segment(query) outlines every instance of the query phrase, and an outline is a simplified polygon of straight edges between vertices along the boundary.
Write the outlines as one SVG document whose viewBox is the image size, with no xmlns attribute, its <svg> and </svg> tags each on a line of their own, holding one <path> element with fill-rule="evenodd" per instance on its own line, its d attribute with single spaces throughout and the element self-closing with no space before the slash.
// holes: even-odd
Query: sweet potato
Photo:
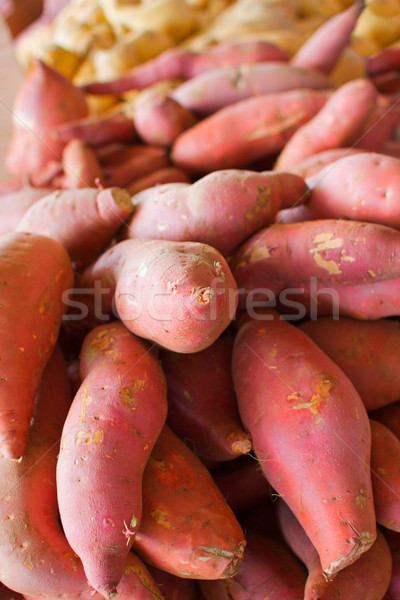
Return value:
<svg viewBox="0 0 400 600">
<path fill-rule="evenodd" d="M 158 169 L 147 175 L 138 178 L 125 187 L 132 196 L 148 188 L 163 184 L 180 182 L 181 183 L 192 183 L 189 177 L 183 170 L 173 167 L 163 167 L 165 168 Z"/>
<path fill-rule="evenodd" d="M 207 173 L 214 170 L 230 168 L 238 168 L 248 165 L 252 162 L 280 151 L 296 130 L 308 121 L 323 107 L 330 95 L 330 91 L 316 90 L 294 90 L 268 94 L 246 99 L 224 108 L 203 120 L 179 136 L 172 147 L 172 159 L 176 165 L 193 174 Z"/>
<path fill-rule="evenodd" d="M 11 590 L 4 585 L 0 583 L 0 600 L 23 600 L 23 596 L 18 593 Z"/>
<path fill-rule="evenodd" d="M 231 252 L 242 241 L 261 228 L 272 223 L 276 214 L 281 208 L 306 201 L 308 190 L 303 180 L 298 176 L 285 173 L 258 172 L 230 169 L 211 173 L 200 179 L 191 185 L 179 183 L 167 184 L 146 190 L 133 198 L 135 212 L 126 229 L 126 237 L 144 239 L 162 239 L 180 241 L 197 241 L 209 244 L 224 254 Z"/>
<path fill-rule="evenodd" d="M 109 114 L 101 115 L 92 115 L 78 119 L 70 120 L 66 123 L 57 126 L 54 131 L 54 135 L 59 139 L 65 142 L 75 139 L 80 139 L 84 142 L 93 146 L 99 146 L 115 142 L 128 142 L 135 141 L 136 137 L 132 119 L 126 114 L 122 108 L 118 108 L 118 110 L 112 110 Z"/>
<path fill-rule="evenodd" d="M 119 600 L 169 600 L 168 597 L 164 597 L 145 565 L 135 554 L 129 551 L 124 567 L 124 573 L 117 588 Z M 92 588 L 87 591 L 78 594 L 60 593 L 53 597 L 47 596 L 47 600 L 104 600 L 104 596 L 96 592 Z M 24 596 L 25 600 L 41 600 L 40 597 L 35 597 L 25 594 Z"/>
<path fill-rule="evenodd" d="M 133 205 L 129 195 L 125 190 L 118 188 L 109 188 L 102 190 L 91 188 L 51 192 L 37 202 L 26 212 L 17 226 L 17 230 L 46 235 L 56 240 L 65 247 L 78 269 L 82 269 L 96 259 L 109 244 L 117 230 L 133 211 Z"/>
<path fill-rule="evenodd" d="M 133 117 L 134 126 L 141 139 L 150 145 L 159 146 L 171 146 L 178 136 L 184 131 L 195 124 L 198 120 L 192 111 L 184 107 L 168 94 L 167 90 L 150 89 L 147 91 L 143 92 L 135 103 Z"/>
<path fill-rule="evenodd" d="M 44 371 L 36 400 L 32 430 L 27 450 L 21 461 L 12 461 L 5 457 L 0 458 L 0 499 L 0 511 L 2 526 L 0 532 L 0 578 L 5 585 L 23 594 L 50 596 L 58 594 L 60 590 L 70 593 L 78 593 L 89 589 L 89 585 L 83 572 L 82 564 L 68 544 L 59 524 L 56 490 L 56 461 L 59 448 L 59 439 L 71 399 L 65 363 L 60 349 L 56 348 Z"/>
<path fill-rule="evenodd" d="M 226 464 L 223 468 L 218 468 L 213 474 L 213 479 L 223 494 L 232 510 L 237 514 L 253 508 L 257 506 L 269 497 L 271 489 L 267 481 L 257 460 L 250 456 L 244 456 Z"/>
<path fill-rule="evenodd" d="M 196 582 L 191 579 L 185 579 L 178 577 L 149 565 L 148 569 L 155 582 L 156 582 L 165 600 L 197 600 L 197 595 Z"/>
<path fill-rule="evenodd" d="M 61 187 L 68 189 L 73 189 L 93 187 L 97 184 L 102 184 L 103 180 L 103 172 L 94 149 L 89 146 L 85 143 L 77 139 L 73 139 L 67 143 L 63 150 L 62 159 L 64 174 L 61 178 L 60 183 Z"/>
<path fill-rule="evenodd" d="M 158 169 L 166 167 L 168 163 L 165 149 L 141 144 L 133 144 L 133 145 L 117 147 L 108 154 L 99 155 L 99 161 L 103 170 L 105 183 L 108 187 L 115 186 L 123 187 L 128 185 L 139 177 L 149 174 Z"/>
<path fill-rule="evenodd" d="M 228 265 L 220 253 L 205 244 L 186 242 L 179 243 L 153 240 L 146 241 L 128 240 L 117 244 L 107 251 L 90 267 L 85 271 L 79 283 L 81 288 L 92 288 L 98 285 L 105 291 L 102 300 L 102 309 L 107 315 L 113 311 L 112 302 L 114 302 L 118 316 L 133 333 L 154 341 L 163 347 L 176 352 L 193 353 L 206 348 L 214 342 L 234 317 L 237 303 L 236 285 Z"/>
<path fill-rule="evenodd" d="M 313 69 L 321 73 L 329 74 L 335 66 L 342 52 L 346 46 L 355 27 L 359 16 L 364 8 L 364 2 L 361 0 L 356 0 L 347 10 L 332 17 L 317 29 L 302 46 L 291 60 L 291 64 L 302 68 Z"/>
<path fill-rule="evenodd" d="M 388 530 L 384 530 L 384 536 L 389 546 L 392 557 L 392 575 L 390 583 L 383 600 L 400 600 L 400 534 L 396 532 Z"/>
<path fill-rule="evenodd" d="M 0 195 L 0 234 L 10 233 L 15 230 L 19 222 L 27 210 L 35 203 L 51 191 L 49 188 L 38 188 L 28 186 L 17 190 L 6 193 Z"/>
<path fill-rule="evenodd" d="M 51 134 L 52 130 L 58 125 L 73 119 L 87 116 L 88 110 L 83 92 L 64 77 L 37 59 L 34 59 L 30 70 L 16 97 L 13 109 L 13 120 L 14 128 L 11 141 L 7 152 L 6 163 L 8 170 L 14 174 L 29 174 L 44 167 L 49 160 L 60 158 L 65 142 L 54 138 Z"/>
<path fill-rule="evenodd" d="M 398 71 L 400 68 L 400 46 L 392 46 L 383 49 L 377 53 L 372 55 L 367 58 L 366 65 L 367 73 L 372 76 L 373 76 L 392 71 Z"/>
<path fill-rule="evenodd" d="M 206 71 L 218 66 L 239 65 L 267 61 L 285 61 L 289 59 L 286 52 L 275 45 L 265 41 L 248 41 L 250 42 L 217 44 L 200 53 L 192 52 L 183 48 L 168 49 L 157 57 L 133 68 L 131 72 L 120 78 L 110 82 L 87 84 L 84 88 L 88 93 L 99 94 L 120 93 L 133 89 L 143 89 L 159 81 L 167 79 L 189 79 Z"/>
<path fill-rule="evenodd" d="M 155 442 L 165 422 L 167 410 L 165 378 L 158 363 L 149 351 L 149 346 L 131 334 L 122 323 L 111 323 L 94 329 L 85 339 L 81 353 L 81 374 L 83 381 L 74 399 L 64 425 L 57 467 L 57 491 L 62 525 L 69 542 L 82 561 L 86 575 L 91 585 L 106 598 L 113 598 L 124 571 L 124 564 L 141 520 L 143 471 Z M 88 504 L 89 496 L 94 500 Z"/>
<path fill-rule="evenodd" d="M 161 355 L 162 366 L 167 379 L 168 391 L 168 424 L 177 435 L 191 446 L 195 453 L 206 460 L 217 461 L 230 460 L 251 450 L 251 442 L 249 436 L 244 430 L 239 418 L 235 394 L 230 370 L 233 341 L 229 335 L 220 338 L 200 353 L 182 355 L 165 351 Z M 207 372 L 207 379 L 203 376 Z"/>
<path fill-rule="evenodd" d="M 289 167 L 286 171 L 297 175 L 305 179 L 313 176 L 327 166 L 346 157 L 354 154 L 363 152 L 364 150 L 352 147 L 343 147 L 341 148 L 336 148 L 325 150 L 309 156 Z"/>
<path fill-rule="evenodd" d="M 400 357 L 397 352 L 400 345 L 400 325 L 397 321 L 381 319 L 374 321 L 363 321 L 342 317 L 336 320 L 328 317 L 322 317 L 315 320 L 306 321 L 299 326 L 343 371 L 349 378 L 361 397 L 368 412 L 400 400 Z"/>
<path fill-rule="evenodd" d="M 253 236 L 239 248 L 233 257 L 231 265 L 237 284 L 241 291 L 252 295 L 250 299 L 265 298 L 264 291 L 269 289 L 276 294 L 290 286 L 303 287 L 304 283 L 309 284 L 313 277 L 318 283 L 333 287 L 339 285 L 360 287 L 359 284 L 378 284 L 385 280 L 391 281 L 400 276 L 400 261 L 397 257 L 400 238 L 400 234 L 397 230 L 373 223 L 327 219 L 322 219 L 285 225 L 276 225 L 262 230 Z M 376 252 L 376 247 L 380 247 L 380 253 Z M 366 245 L 368 240 L 369 252 Z"/>
<path fill-rule="evenodd" d="M 400 441 L 394 433 L 380 422 L 370 419 L 372 445 L 371 456 L 371 471 L 375 509 L 377 522 L 389 529 L 400 532 L 400 508 L 399 504 L 400 488 Z"/>
<path fill-rule="evenodd" d="M 3 235 L 0 239 L 0 275 L 2 283 L 0 292 L 1 318 L 1 335 L 0 354 L 1 358 L 0 397 L 1 416 L 0 423 L 0 440 L 2 456 L 16 459 L 23 455 L 27 445 L 35 396 L 43 370 L 51 354 L 57 339 L 62 317 L 66 307 L 62 301 L 63 292 L 73 287 L 73 274 L 70 261 L 64 248 L 57 242 L 41 235 L 18 232 Z"/>
<path fill-rule="evenodd" d="M 289 64 L 276 62 L 263 62 L 253 64 L 215 68 L 190 79 L 172 90 L 171 95 L 180 105 L 200 115 L 209 115 L 229 105 L 253 96 L 299 89 L 327 89 L 334 86 L 325 76 L 310 70 L 298 68 Z"/>
<path fill-rule="evenodd" d="M 380 408 L 370 412 L 369 415 L 371 419 L 378 421 L 384 425 L 397 436 L 396 437 L 400 439 L 400 401 Z"/>
<path fill-rule="evenodd" d="M 134 543 L 134 550 L 147 562 L 159 568 L 182 578 L 213 579 L 225 578 L 235 575 L 239 569 L 245 544 L 243 533 L 234 515 L 206 469 L 199 460 L 185 444 L 176 437 L 168 427 L 164 427 L 157 441 L 144 473 L 143 484 L 143 512 L 142 521 Z"/>
<path fill-rule="evenodd" d="M 359 140 L 355 143 L 356 148 L 371 152 L 381 152 L 384 145 L 388 139 L 390 139 L 400 119 L 400 111 L 399 104 L 397 99 L 379 95 L 377 101 L 375 109 L 372 113 L 364 126 L 364 130 L 361 134 Z"/>
<path fill-rule="evenodd" d="M 327 581 L 324 576 L 318 554 L 300 524 L 284 502 L 280 502 L 278 513 L 281 526 L 285 539 L 293 551 L 305 564 L 308 570 L 308 576 L 304 591 L 304 600 L 351 600 L 358 598 L 365 600 L 381 600 L 387 589 L 390 581 L 392 568 L 392 561 L 389 547 L 382 533 L 378 530 L 377 539 L 370 549 L 349 566 L 340 572 L 333 581 Z"/>
<path fill-rule="evenodd" d="M 307 205 L 307 210 L 313 218 L 346 218 L 384 224 L 394 228 L 400 228 L 399 188 L 400 180 L 400 159 L 372 152 L 366 152 L 344 157 L 337 162 L 327 166 L 316 174 L 308 178 L 307 182 L 313 192 Z"/>
<path fill-rule="evenodd" d="M 362 133 L 363 129 L 375 107 L 377 97 L 377 93 L 372 83 L 365 79 L 356 79 L 341 86 L 332 96 L 321 110 L 311 119 L 296 131 L 280 153 L 275 168 L 279 170 L 285 170 L 311 155 L 328 149 L 349 146 L 356 142 Z"/>
<path fill-rule="evenodd" d="M 206 581 L 199 583 L 206 600 L 263 600 L 267 598 L 273 600 L 302 600 L 306 578 L 306 571 L 299 561 L 285 545 L 278 541 L 249 532 L 247 536 L 247 544 L 242 565 L 238 573 L 234 578 L 216 581 Z"/>
<path fill-rule="evenodd" d="M 270 310 L 270 319 L 261 323 L 255 319 L 244 322 L 237 335 L 233 353 L 232 370 L 241 418 L 252 437 L 253 447 L 269 483 L 291 508 L 318 552 L 325 576 L 331 578 L 354 561 L 372 545 L 376 537 L 376 527 L 370 473 L 370 428 L 367 413 L 360 397 L 346 376 L 328 356 L 305 334 L 280 318 L 277 314 Z"/>
</svg>

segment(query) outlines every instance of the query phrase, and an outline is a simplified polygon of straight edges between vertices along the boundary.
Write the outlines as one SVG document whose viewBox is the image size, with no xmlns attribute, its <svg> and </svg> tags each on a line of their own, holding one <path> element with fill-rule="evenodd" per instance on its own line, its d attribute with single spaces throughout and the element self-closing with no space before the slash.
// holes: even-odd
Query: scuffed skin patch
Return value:
<svg viewBox="0 0 400 600">
<path fill-rule="evenodd" d="M 271 256 L 270 250 L 265 246 L 257 246 L 252 252 L 250 258 L 249 263 L 251 263 L 270 258 Z"/>
<path fill-rule="evenodd" d="M 367 505 L 368 500 L 368 496 L 367 491 L 360 487 L 359 494 L 356 498 L 356 503 L 358 507 L 362 509 L 366 507 Z"/>
<path fill-rule="evenodd" d="M 293 410 L 299 410 L 306 409 L 310 410 L 311 414 L 315 416 L 318 414 L 318 410 L 322 404 L 328 401 L 330 397 L 330 391 L 335 387 L 335 383 L 328 377 L 322 376 L 322 378 L 316 383 L 315 388 L 316 393 L 312 395 L 309 401 L 304 402 L 297 404 L 293 406 Z M 298 400 L 302 396 L 302 392 L 296 392 L 287 397 L 288 400 Z"/>
<path fill-rule="evenodd" d="M 130 386 L 126 386 L 120 389 L 119 392 L 120 399 L 123 405 L 131 409 L 131 410 L 135 410 L 136 405 L 137 401 L 137 393 L 143 391 L 148 383 L 144 380 L 136 377 Z"/>
<path fill-rule="evenodd" d="M 93 434 L 86 432 L 82 431 L 77 433 L 76 440 L 76 445 L 87 444 L 100 444 L 103 440 L 103 432 L 102 430 L 98 430 L 93 433 Z"/>
<path fill-rule="evenodd" d="M 333 238 L 333 233 L 325 232 L 316 235 L 313 239 L 314 247 L 309 249 L 309 251 L 313 256 L 315 263 L 320 267 L 324 269 L 330 274 L 339 274 L 342 272 L 338 264 L 332 259 L 326 260 L 320 253 L 328 250 L 339 249 L 343 243 L 343 238 Z"/>
<path fill-rule="evenodd" d="M 166 512 L 159 509 L 153 509 L 150 513 L 151 515 L 158 525 L 168 529 L 173 529 L 171 522 L 166 519 L 167 515 L 167 513 Z"/>
</svg>

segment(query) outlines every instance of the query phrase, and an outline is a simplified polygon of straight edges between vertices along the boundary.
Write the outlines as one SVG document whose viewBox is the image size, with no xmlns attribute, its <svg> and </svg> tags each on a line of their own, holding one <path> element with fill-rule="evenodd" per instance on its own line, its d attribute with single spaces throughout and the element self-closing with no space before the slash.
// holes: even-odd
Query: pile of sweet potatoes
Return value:
<svg viewBox="0 0 400 600">
<path fill-rule="evenodd" d="M 170 48 L 111 81 L 96 81 L 79 87 L 41 60 L 34 60 L 15 103 L 15 129 L 6 158 L 11 180 L 0 185 L 0 323 L 0 598 L 34 600 L 267 600 L 400 600 L 400 160 L 398 92 L 386 88 L 382 74 L 399 81 L 399 52 L 387 48 L 367 61 L 364 75 L 337 86 L 331 77 L 365 6 L 358 0 L 321 25 L 293 57 L 264 39 L 214 44 L 205 50 Z M 94 116 L 89 99 L 111 94 L 121 100 L 111 112 Z"/>
</svg>

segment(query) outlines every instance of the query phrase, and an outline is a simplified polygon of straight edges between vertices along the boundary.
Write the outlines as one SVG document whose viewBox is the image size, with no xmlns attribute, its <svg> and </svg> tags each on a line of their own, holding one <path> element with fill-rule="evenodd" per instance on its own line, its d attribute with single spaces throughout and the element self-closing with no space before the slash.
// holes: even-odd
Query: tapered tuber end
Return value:
<svg viewBox="0 0 400 600">
<path fill-rule="evenodd" d="M 228 564 L 226 568 L 221 577 L 224 578 L 229 578 L 235 576 L 238 572 L 240 568 L 243 559 L 244 551 L 246 545 L 246 541 L 244 540 L 240 542 L 233 553 L 231 561 Z"/>
<path fill-rule="evenodd" d="M 20 460 L 26 450 L 28 442 L 29 430 L 28 424 L 24 430 L 21 429 L 21 423 L 17 429 L 16 426 L 16 416 L 14 411 L 9 411 L 0 416 L 0 453 L 3 457 L 16 460 Z"/>
<path fill-rule="evenodd" d="M 130 194 L 125 189 L 116 187 L 102 189 L 98 194 L 97 199 L 98 212 L 104 222 L 109 224 L 113 223 L 120 224 L 131 215 L 134 209 Z"/>
<path fill-rule="evenodd" d="M 252 448 L 252 443 L 250 438 L 244 438 L 243 436 L 243 438 L 235 440 L 231 445 L 232 451 L 238 454 L 246 454 L 250 452 Z"/>
<path fill-rule="evenodd" d="M 362 532 L 362 533 L 354 537 L 351 541 L 354 545 L 352 549 L 348 555 L 342 557 L 338 560 L 330 563 L 327 569 L 324 569 L 323 573 L 326 580 L 329 581 L 333 580 L 338 573 L 343 569 L 352 564 L 365 552 L 368 551 L 375 541 L 376 539 L 376 534 L 367 532 Z"/>
</svg>

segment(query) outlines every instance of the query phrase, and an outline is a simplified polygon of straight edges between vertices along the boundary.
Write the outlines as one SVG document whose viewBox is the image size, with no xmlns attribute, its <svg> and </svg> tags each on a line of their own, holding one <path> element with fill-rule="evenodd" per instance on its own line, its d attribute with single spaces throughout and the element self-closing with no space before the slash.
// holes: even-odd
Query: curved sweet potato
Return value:
<svg viewBox="0 0 400 600">
<path fill-rule="evenodd" d="M 177 435 L 191 446 L 197 455 L 207 460 L 216 461 L 230 460 L 251 450 L 250 436 L 245 432 L 239 418 L 236 399 L 230 369 L 233 340 L 226 336 L 220 338 L 203 351 L 184 355 L 165 351 L 160 355 L 168 387 L 168 424 Z"/>
<path fill-rule="evenodd" d="M 62 300 L 63 292 L 73 287 L 73 274 L 71 264 L 65 249 L 56 241 L 40 235 L 18 232 L 3 235 L 0 239 L 0 278 L 2 283 L 0 290 L 1 319 L 0 364 L 0 442 L 2 454 L 10 458 L 18 458 L 23 455 L 27 445 L 35 396 L 45 366 L 55 345 L 65 307 Z"/>
<path fill-rule="evenodd" d="M 206 244 L 183 242 L 126 240 L 114 246 L 106 252 L 90 267 L 85 271 L 79 283 L 81 288 L 92 288 L 97 285 L 104 290 L 102 309 L 107 315 L 112 312 L 114 303 L 118 316 L 133 333 L 151 340 L 172 351 L 189 353 L 203 350 L 214 342 L 234 317 L 237 304 L 236 285 L 228 265 L 220 253 Z"/>
<path fill-rule="evenodd" d="M 306 334 L 280 319 L 279 315 L 270 310 L 267 321 L 249 320 L 243 324 L 236 337 L 233 355 L 232 369 L 241 418 L 252 437 L 253 447 L 270 484 L 292 509 L 318 552 L 325 575 L 330 578 L 355 561 L 372 545 L 376 537 L 376 528 L 370 472 L 370 433 L 369 420 L 364 406 L 357 392 L 344 374 Z"/>
<path fill-rule="evenodd" d="M 134 543 L 134 550 L 147 562 L 178 577 L 202 579 L 216 579 L 229 577 L 236 574 L 240 566 L 245 545 L 243 531 L 208 471 L 192 451 L 165 425 L 158 439 L 144 473 L 143 484 L 143 512 L 142 521 Z"/>
<path fill-rule="evenodd" d="M 83 572 L 82 564 L 68 544 L 59 524 L 59 519 L 56 490 L 56 461 L 59 448 L 59 439 L 71 399 L 65 363 L 60 349 L 56 348 L 43 374 L 36 402 L 32 429 L 28 447 L 21 461 L 12 461 L 4 457 L 0 457 L 0 516 L 2 524 L 0 531 L 0 579 L 4 584 L 21 593 L 48 596 L 57 595 L 61 589 L 67 593 L 79 593 L 89 589 L 89 585 Z"/>
<path fill-rule="evenodd" d="M 224 254 L 230 253 L 236 246 L 253 233 L 273 222 L 275 216 L 281 208 L 305 201 L 308 195 L 308 190 L 302 178 L 288 173 L 258 172 L 232 169 L 212 172 L 190 185 L 175 183 L 158 186 L 144 191 L 133 198 L 135 212 L 126 229 L 126 237 L 144 239 L 162 239 L 180 241 L 196 241 L 209 244 Z"/>
<path fill-rule="evenodd" d="M 95 150 L 86 143 L 78 139 L 74 139 L 67 142 L 63 150 L 62 158 L 62 162 L 64 173 L 60 178 L 60 186 L 65 189 L 72 189 L 94 187 L 97 183 L 102 185 L 103 176 L 103 172 L 96 154 Z"/>
<path fill-rule="evenodd" d="M 293 551 L 305 564 L 309 572 L 304 591 L 304 600 L 352 600 L 357 597 L 366 600 L 382 600 L 390 582 L 392 567 L 392 560 L 389 547 L 382 533 L 378 529 L 377 538 L 372 547 L 352 564 L 338 573 L 333 581 L 326 581 L 317 552 L 301 526 L 284 502 L 280 502 L 278 512 L 282 531 L 286 541 Z"/>
<path fill-rule="evenodd" d="M 141 520 L 143 471 L 154 444 L 164 424 L 167 411 L 165 378 L 158 363 L 150 353 L 148 345 L 131 334 L 122 323 L 115 322 L 95 328 L 85 339 L 81 353 L 81 373 L 83 381 L 74 399 L 64 425 L 57 467 L 57 490 L 61 519 L 67 539 L 82 561 L 86 575 L 91 585 L 106 598 L 113 598 L 124 571 L 124 564 Z M 88 497 L 93 499 L 88 505 Z"/>
<path fill-rule="evenodd" d="M 56 240 L 63 245 L 79 270 L 93 262 L 110 243 L 115 233 L 132 212 L 134 208 L 129 195 L 125 190 L 118 188 L 109 188 L 102 190 L 90 188 L 59 191 L 55 191 L 45 196 L 26 211 L 18 225 L 17 230 L 46 235 Z"/>
<path fill-rule="evenodd" d="M 244 555 L 244 560 L 238 573 L 234 578 L 217 581 L 206 581 L 199 583 L 206 600 L 263 600 L 267 598 L 271 600 L 302 600 L 306 576 L 306 571 L 300 562 L 284 544 L 274 539 L 264 537 L 250 531 L 247 535 L 247 544 Z"/>
<path fill-rule="evenodd" d="M 343 371 L 349 378 L 360 395 L 367 410 L 370 411 L 394 402 L 400 399 L 400 358 L 398 351 L 400 344 L 400 323 L 396 321 L 383 319 L 362 321 L 343 317 L 337 319 L 322 317 L 315 320 L 307 321 L 298 325 Z"/>
<path fill-rule="evenodd" d="M 349 146 L 356 142 L 362 133 L 364 126 L 375 108 L 377 97 L 377 93 L 373 84 L 365 79 L 356 79 L 345 84 L 335 91 L 322 109 L 311 119 L 300 127 L 286 144 L 279 156 L 275 166 L 279 170 L 285 170 L 311 155 L 328 149 Z"/>
</svg>

